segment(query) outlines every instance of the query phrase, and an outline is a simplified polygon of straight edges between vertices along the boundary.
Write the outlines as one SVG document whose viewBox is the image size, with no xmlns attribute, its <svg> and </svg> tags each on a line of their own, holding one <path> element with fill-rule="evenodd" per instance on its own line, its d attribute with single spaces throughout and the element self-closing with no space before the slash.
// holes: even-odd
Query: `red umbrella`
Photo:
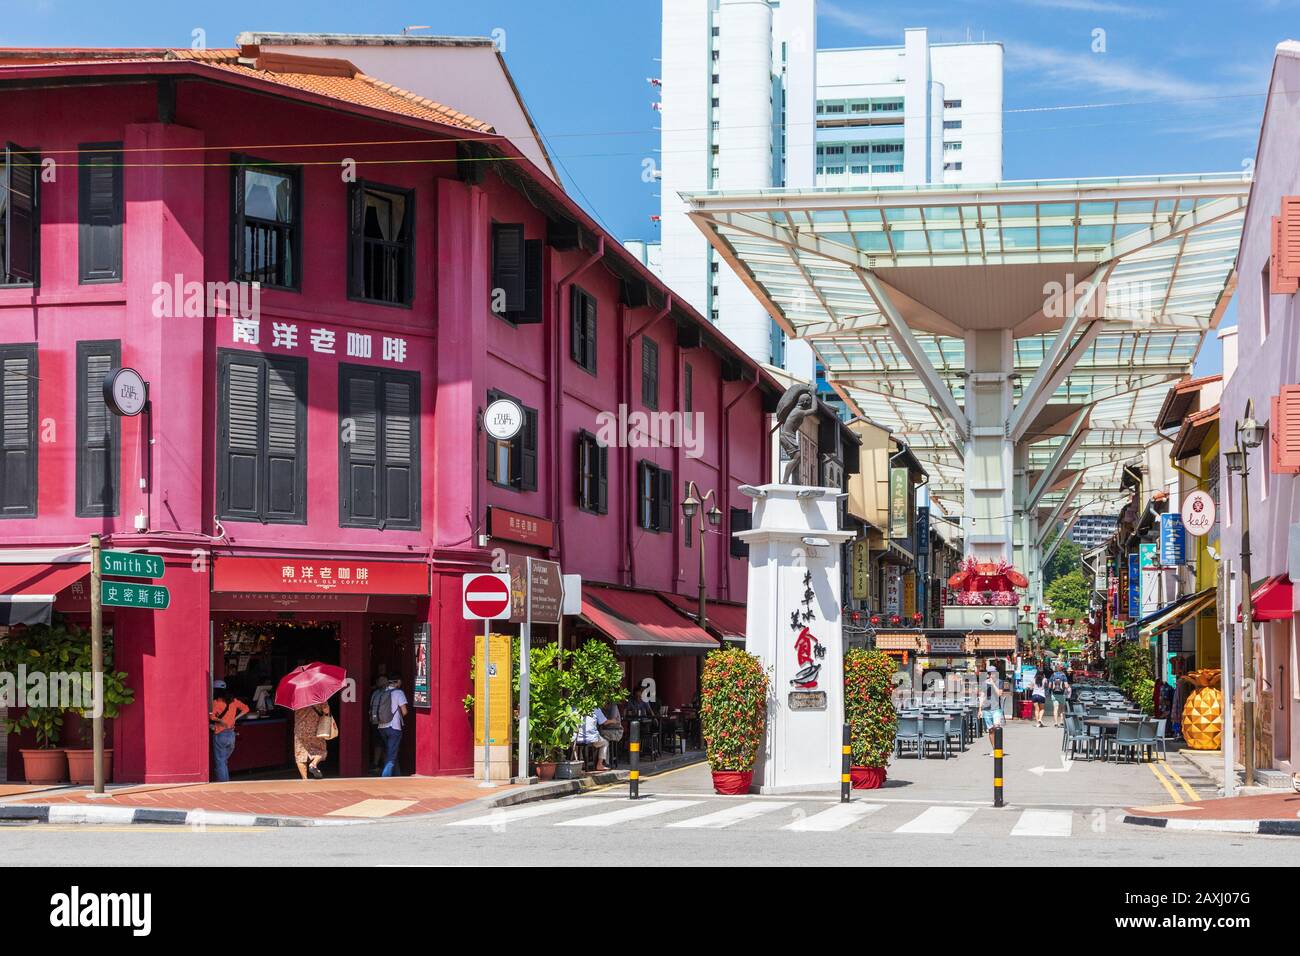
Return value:
<svg viewBox="0 0 1300 956">
<path fill-rule="evenodd" d="M 346 672 L 341 666 L 313 662 L 298 667 L 283 677 L 278 684 L 274 698 L 277 705 L 294 710 L 323 703 L 346 684 Z"/>
</svg>

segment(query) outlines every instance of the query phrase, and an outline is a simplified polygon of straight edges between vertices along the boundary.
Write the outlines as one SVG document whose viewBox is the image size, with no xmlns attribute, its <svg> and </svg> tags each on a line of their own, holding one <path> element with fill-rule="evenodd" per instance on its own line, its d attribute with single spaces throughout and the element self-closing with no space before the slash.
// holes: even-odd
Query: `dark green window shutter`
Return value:
<svg viewBox="0 0 1300 956">
<path fill-rule="evenodd" d="M 524 408 L 524 426 L 521 432 L 520 452 L 518 456 L 519 466 L 519 489 L 527 491 L 537 491 L 538 420 L 537 410 L 532 408 Z"/>
<path fill-rule="evenodd" d="M 667 531 L 672 528 L 673 492 L 673 472 L 664 470 L 658 470 L 656 488 L 658 511 L 658 531 Z"/>
<path fill-rule="evenodd" d="M 544 269 L 544 242 L 540 240 L 525 240 L 524 245 L 524 305 L 522 311 L 512 316 L 516 324 L 537 324 L 543 321 Z"/>
<path fill-rule="evenodd" d="M 386 527 L 419 528 L 418 376 L 391 373 L 385 376 L 384 388 L 383 441 L 383 468 L 384 522 Z"/>
<path fill-rule="evenodd" d="M 654 505 L 654 490 L 651 483 L 649 463 L 643 460 L 637 463 L 636 505 L 638 526 L 644 529 L 651 530 L 653 525 L 653 519 L 651 515 Z"/>
<path fill-rule="evenodd" d="M 512 223 L 494 223 L 492 227 L 492 288 L 489 299 L 495 304 L 501 294 L 504 298 L 504 310 L 507 314 L 524 310 L 525 278 L 524 225 Z"/>
<path fill-rule="evenodd" d="M 601 514 L 608 514 L 608 448 L 602 446 L 597 449 L 598 471 L 597 511 Z"/>
<path fill-rule="evenodd" d="M 586 369 L 594 374 L 597 369 L 597 301 L 595 297 L 590 295 L 585 295 L 583 319 L 584 327 L 584 343 L 585 349 L 583 364 Z"/>
<path fill-rule="evenodd" d="M 122 230 L 124 215 L 122 156 L 119 144 L 109 144 L 116 149 L 84 149 L 80 152 L 79 175 L 79 280 L 83 283 L 117 281 L 122 278 Z"/>
<path fill-rule="evenodd" d="M 9 143 L 6 152 L 4 191 L 7 199 L 3 213 L 5 217 L 3 259 L 0 284 L 38 284 L 39 258 L 39 174 L 40 158 L 38 154 Z"/>
<path fill-rule="evenodd" d="M 120 448 L 120 418 L 110 411 L 104 400 L 104 379 L 110 370 L 121 365 L 121 347 L 118 341 L 82 342 L 77 344 L 77 374 L 78 380 L 76 488 L 76 514 L 80 517 L 109 516 L 119 514 Z"/>
<path fill-rule="evenodd" d="M 378 374 L 375 370 L 341 366 L 343 409 L 347 432 L 341 431 L 341 438 L 351 438 L 343 443 L 341 477 L 345 485 L 341 497 L 346 509 L 341 517 L 343 523 L 377 523 L 380 515 L 379 490 L 379 433 Z"/>
<path fill-rule="evenodd" d="M 570 354 L 572 359 L 580 365 L 585 365 L 584 329 L 585 295 L 577 286 L 571 286 L 569 299 L 570 305 Z"/>
<path fill-rule="evenodd" d="M 354 298 L 364 298 L 366 290 L 365 273 L 365 191 L 361 183 L 353 182 L 348 185 L 349 228 L 348 245 L 348 295 Z"/>
<path fill-rule="evenodd" d="M 266 499 L 264 515 L 267 520 L 301 520 L 305 515 L 305 462 L 301 447 L 305 426 L 305 363 L 273 358 L 267 362 L 266 379 Z"/>
<path fill-rule="evenodd" d="M 224 404 L 222 437 L 219 466 L 221 470 L 221 514 L 228 517 L 254 519 L 260 518 L 261 480 L 261 455 L 264 409 L 263 361 L 258 357 L 226 353 L 223 357 Z"/>
<path fill-rule="evenodd" d="M 658 343 L 647 337 L 642 338 L 642 403 L 651 410 L 658 410 Z"/>
<path fill-rule="evenodd" d="M 37 482 L 37 353 L 35 345 L 0 346 L 0 517 L 32 517 L 36 516 Z"/>
</svg>

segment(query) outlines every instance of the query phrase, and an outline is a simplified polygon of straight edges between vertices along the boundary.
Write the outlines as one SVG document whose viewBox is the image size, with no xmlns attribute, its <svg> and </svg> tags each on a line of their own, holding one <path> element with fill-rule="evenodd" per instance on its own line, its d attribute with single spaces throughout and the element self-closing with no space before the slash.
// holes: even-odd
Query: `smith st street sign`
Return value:
<svg viewBox="0 0 1300 956">
<path fill-rule="evenodd" d="M 100 568 L 101 574 L 143 578 L 161 578 L 164 574 L 164 563 L 161 557 L 154 555 L 109 550 L 101 552 Z"/>
<path fill-rule="evenodd" d="M 102 581 L 101 586 L 101 600 L 104 605 L 120 607 L 156 610 L 163 610 L 168 608 L 170 601 L 169 591 L 166 587 L 157 585 L 139 585 L 113 581 Z"/>
</svg>

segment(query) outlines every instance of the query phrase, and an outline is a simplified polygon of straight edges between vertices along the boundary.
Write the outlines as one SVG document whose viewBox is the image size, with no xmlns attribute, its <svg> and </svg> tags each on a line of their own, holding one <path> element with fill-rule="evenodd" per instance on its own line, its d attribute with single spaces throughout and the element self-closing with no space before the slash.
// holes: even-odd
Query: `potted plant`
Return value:
<svg viewBox="0 0 1300 956">
<path fill-rule="evenodd" d="M 0 669 L 15 675 L 15 679 L 23 683 L 26 702 L 19 715 L 9 717 L 9 732 L 20 734 L 27 730 L 36 743 L 36 748 L 20 748 L 26 782 L 33 784 L 52 784 L 62 782 L 67 776 L 66 751 L 59 746 L 62 734 L 64 707 L 50 697 L 50 676 L 68 671 L 68 662 L 74 657 L 71 635 L 63 625 L 36 625 L 14 629 L 0 645 Z"/>
<path fill-rule="evenodd" d="M 560 667 L 563 656 L 557 644 L 549 644 L 530 651 L 530 695 L 529 734 L 536 756 L 536 764 L 539 778 L 545 780 L 554 779 L 558 762 L 568 753 L 582 721 L 582 717 L 571 703 L 568 691 L 571 683 L 570 675 Z"/>
<path fill-rule="evenodd" d="M 701 678 L 701 722 L 715 789 L 719 794 L 743 794 L 749 791 L 752 781 L 754 763 L 764 735 L 769 679 L 758 657 L 738 648 L 712 652 L 706 657 Z"/>
<path fill-rule="evenodd" d="M 845 719 L 851 729 L 851 780 L 854 789 L 874 789 L 883 786 L 887 773 L 887 763 L 893 751 L 897 726 L 897 715 L 891 696 L 896 668 L 892 658 L 879 651 L 853 648 L 846 651 L 844 659 L 844 689 Z"/>
<path fill-rule="evenodd" d="M 564 652 L 564 673 L 568 698 L 571 707 L 579 716 L 579 727 L 588 715 L 613 703 L 621 702 L 626 696 L 626 690 L 622 686 L 622 672 L 611 648 L 600 640 L 587 640 L 575 650 Z M 556 770 L 556 778 L 570 779 L 582 776 L 585 772 L 581 759 L 559 760 Z M 570 737 L 570 745 L 576 759 L 576 746 Z"/>
<path fill-rule="evenodd" d="M 105 719 L 116 719 L 122 707 L 133 702 L 133 691 L 126 686 L 126 673 L 112 670 L 113 658 L 113 640 L 110 632 L 104 635 L 102 691 L 102 714 Z M 90 784 L 94 782 L 94 754 L 92 741 L 93 709 L 76 710 L 81 719 L 80 736 L 83 748 L 66 748 L 69 780 L 74 784 Z M 89 675 L 93 672 L 89 632 L 74 628 L 74 653 L 72 667 L 74 673 Z M 104 750 L 104 772 L 106 781 L 112 779 L 113 749 L 106 746 Z"/>
</svg>

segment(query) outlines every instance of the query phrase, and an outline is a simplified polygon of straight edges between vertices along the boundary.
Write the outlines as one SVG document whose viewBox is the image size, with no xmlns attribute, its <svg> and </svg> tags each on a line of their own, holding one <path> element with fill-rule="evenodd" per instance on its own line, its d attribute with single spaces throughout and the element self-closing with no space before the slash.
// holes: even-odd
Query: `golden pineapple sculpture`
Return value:
<svg viewBox="0 0 1300 956">
<path fill-rule="evenodd" d="M 1220 750 L 1223 729 L 1222 712 L 1222 693 L 1220 689 L 1221 671 L 1217 669 L 1201 669 L 1190 672 L 1185 676 L 1197 687 L 1186 700 L 1182 715 L 1182 734 L 1189 748 L 1199 750 Z"/>
</svg>

